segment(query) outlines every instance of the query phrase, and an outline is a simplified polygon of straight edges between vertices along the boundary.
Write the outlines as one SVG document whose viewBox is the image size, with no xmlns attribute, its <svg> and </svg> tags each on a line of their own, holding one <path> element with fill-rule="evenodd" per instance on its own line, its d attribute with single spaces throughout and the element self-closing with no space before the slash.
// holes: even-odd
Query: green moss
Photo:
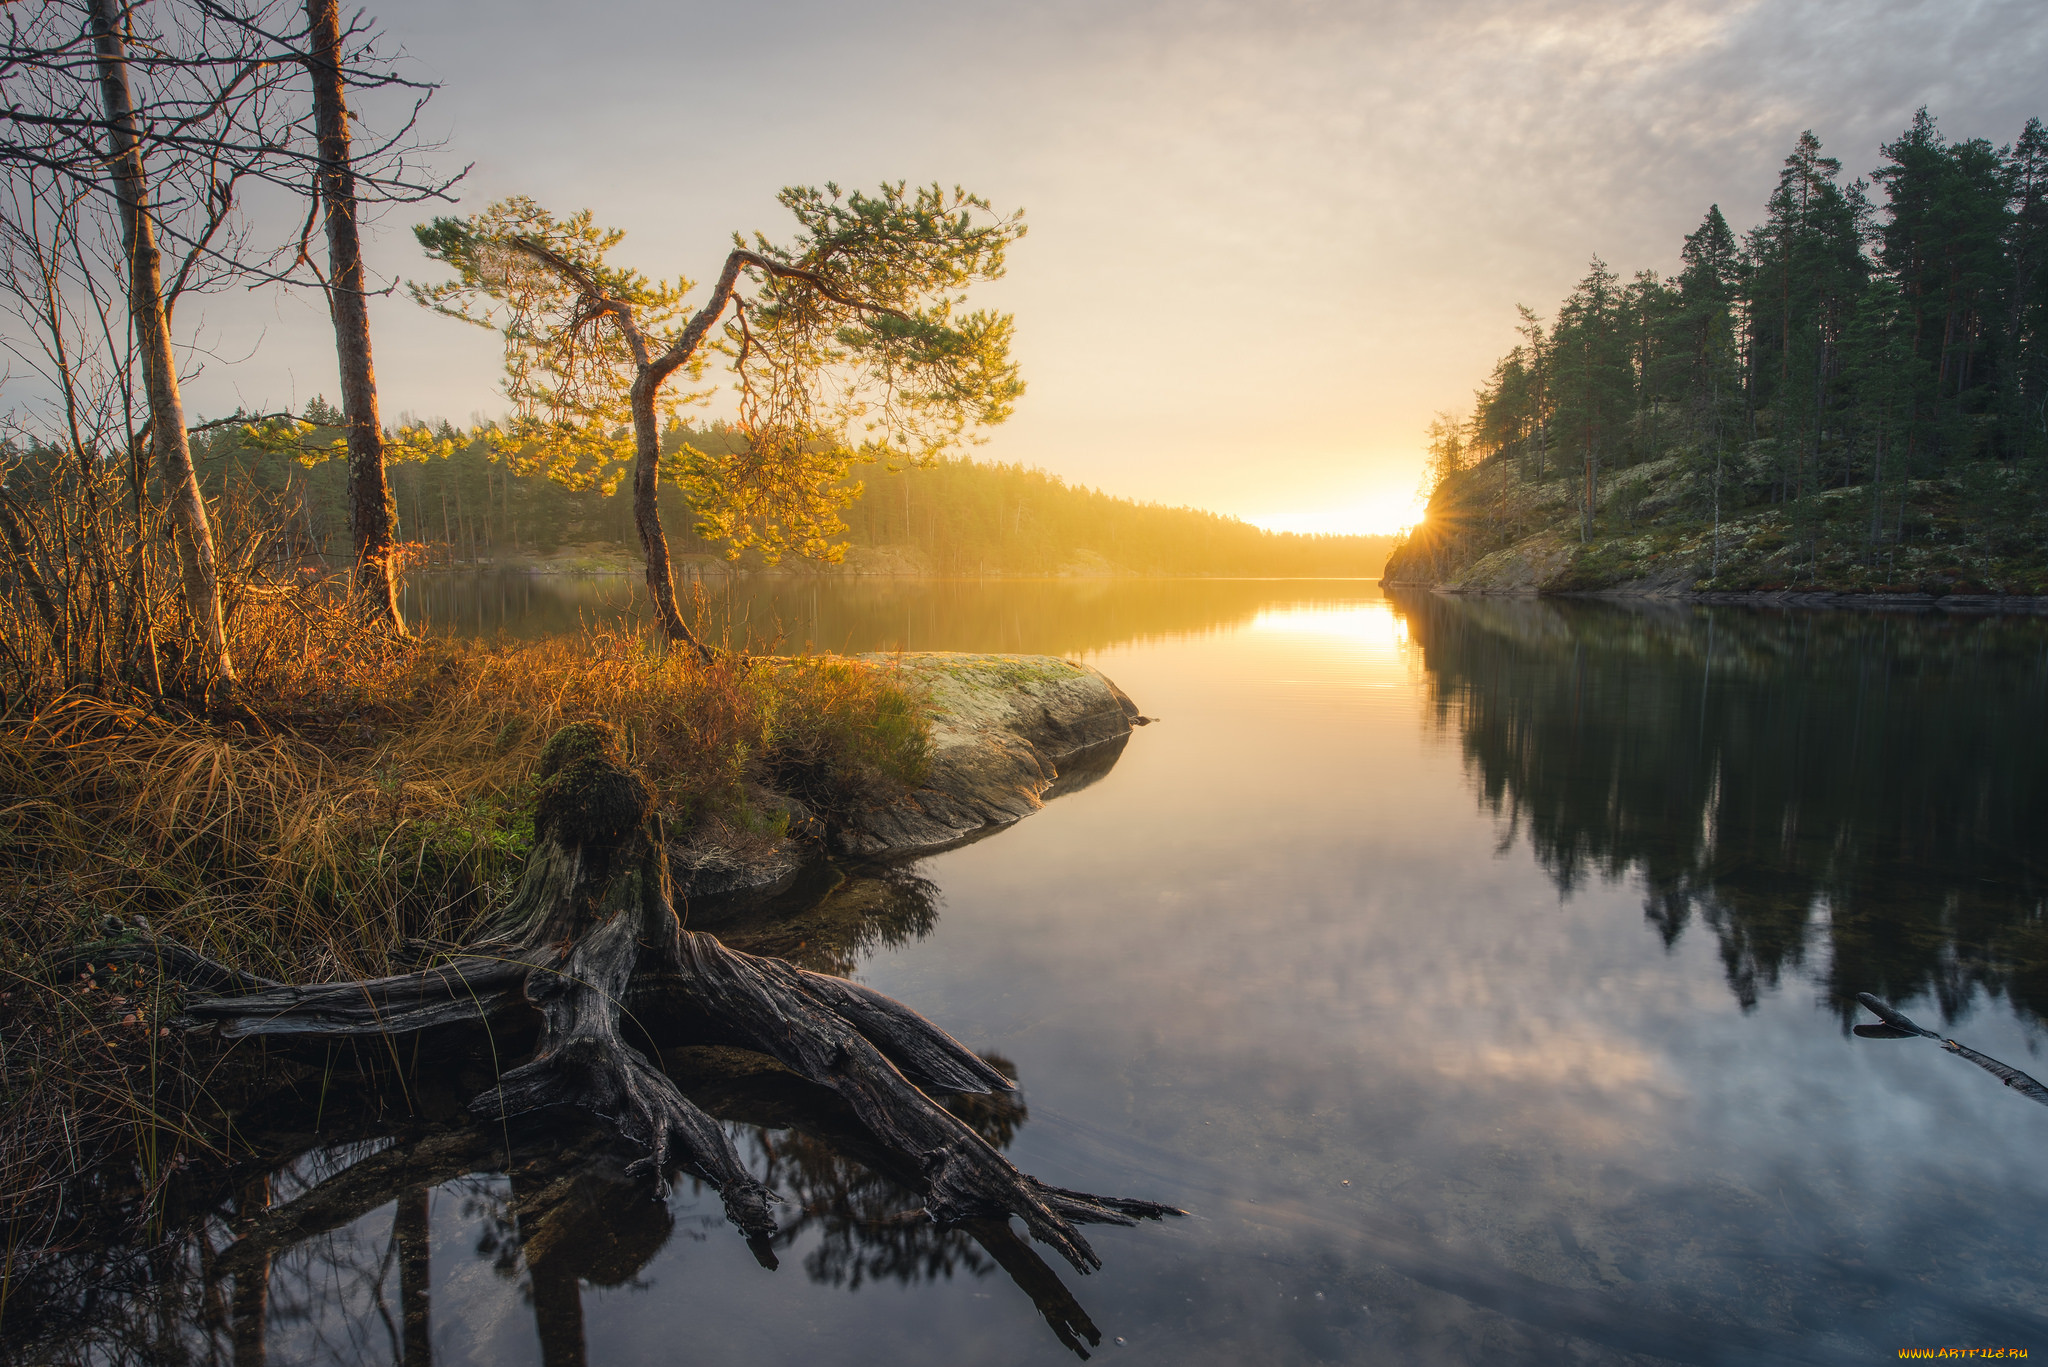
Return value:
<svg viewBox="0 0 2048 1367">
<path fill-rule="evenodd" d="M 765 742 L 762 767 L 769 785 L 829 819 L 889 801 L 919 787 L 928 772 L 931 753 L 925 698 L 914 680 L 852 660 L 825 657 L 778 662 L 772 685 L 773 708 Z"/>
<path fill-rule="evenodd" d="M 556 732 L 544 746 L 540 760 L 535 829 L 567 844 L 602 844 L 615 842 L 641 824 L 653 808 L 653 793 L 620 757 L 612 728 L 606 723 L 590 721 L 569 724 Z"/>
<path fill-rule="evenodd" d="M 1581 547 L 1575 480 L 1525 483 L 1513 463 L 1490 460 L 1454 476 L 1433 496 L 1429 518 L 1389 561 L 1388 577 L 1395 582 L 1460 583 L 1487 554 L 1540 537 L 1577 547 L 1566 570 L 1542 587 L 1551 592 L 1600 591 L 1644 580 L 1716 591 L 1914 592 L 1932 594 L 2040 594 L 2048 572 L 2048 465 L 2012 466 L 1990 461 L 1965 462 L 1941 478 L 1887 483 L 1878 507 L 1868 486 L 1834 487 L 1775 503 L 1768 482 L 1744 481 L 1739 463 L 1731 467 L 1717 534 L 1700 474 L 1680 453 L 1607 474 L 1591 540 Z"/>
</svg>

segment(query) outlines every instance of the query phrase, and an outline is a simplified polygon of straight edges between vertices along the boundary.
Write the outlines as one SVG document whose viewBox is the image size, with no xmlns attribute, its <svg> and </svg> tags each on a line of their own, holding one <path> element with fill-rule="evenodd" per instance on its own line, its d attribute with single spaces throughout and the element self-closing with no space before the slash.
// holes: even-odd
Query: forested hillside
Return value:
<svg viewBox="0 0 2048 1367">
<path fill-rule="evenodd" d="M 1369 576 L 1379 573 L 1393 536 L 1315 536 L 1268 532 L 1236 519 L 1194 509 L 1137 503 L 1069 484 L 1042 471 L 963 458 L 898 471 L 876 464 L 855 467 L 850 481 L 863 490 L 842 512 L 849 555 L 842 566 L 792 559 L 784 567 L 798 571 L 855 570 L 962 575 L 1148 574 L 1274 576 Z M 399 534 L 416 563 L 433 565 L 601 564 L 638 557 L 629 498 L 596 486 L 574 488 L 496 460 L 484 439 L 443 426 L 438 440 L 392 447 L 413 457 L 393 460 L 389 468 Z M 252 441 L 238 424 L 226 424 L 194 446 L 209 491 L 256 491 L 275 502 L 289 525 L 296 554 L 340 556 L 348 545 L 343 464 L 325 455 L 338 432 L 339 415 L 318 399 L 306 413 L 318 426 L 286 448 Z M 661 505 L 666 532 L 677 555 L 723 557 L 722 546 L 697 534 L 688 506 L 672 492 Z M 669 428 L 664 447 L 724 450 L 738 439 L 730 428 Z M 739 563 L 759 567 L 757 554 Z"/>
<path fill-rule="evenodd" d="M 1584 589 L 1629 585 L 1732 590 L 1793 588 L 2042 594 L 2048 581 L 2048 130 L 2032 119 L 2012 145 L 1947 138 L 1923 109 L 1865 179 L 1849 179 L 1809 132 L 1788 155 L 1759 222 L 1739 237 L 1716 205 L 1684 240 L 1676 276 L 1645 270 L 1624 279 L 1599 259 L 1549 322 L 1523 307 L 1520 343 L 1497 363 L 1468 415 L 1441 414 L 1429 433 L 1433 497 L 1427 518 L 1389 563 L 1388 580 L 1495 589 Z"/>
</svg>

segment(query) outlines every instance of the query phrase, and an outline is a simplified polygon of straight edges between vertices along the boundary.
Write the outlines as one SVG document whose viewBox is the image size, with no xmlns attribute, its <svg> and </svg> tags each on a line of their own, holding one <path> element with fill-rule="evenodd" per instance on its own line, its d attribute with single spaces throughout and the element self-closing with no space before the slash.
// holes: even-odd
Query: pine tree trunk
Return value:
<svg viewBox="0 0 2048 1367">
<path fill-rule="evenodd" d="M 402 636 L 405 629 L 396 596 L 394 566 L 395 541 L 370 340 L 349 127 L 341 69 L 341 42 L 337 0 L 305 0 L 312 49 L 307 64 L 312 80 L 319 149 L 318 182 L 329 249 L 328 301 L 335 331 L 348 455 L 348 495 L 354 559 L 353 579 L 356 598 L 372 619 L 385 621 Z"/>
<path fill-rule="evenodd" d="M 163 293 L 161 257 L 150 212 L 149 191 L 130 86 L 128 61 L 116 0 L 92 0 L 91 21 L 102 96 L 110 127 L 111 163 L 122 213 L 123 238 L 129 266 L 129 301 L 145 382 L 153 445 L 169 511 L 179 533 L 176 539 L 185 599 L 208 682 L 232 686 L 237 678 L 226 640 L 219 592 L 217 563 L 209 519 L 192 460 Z"/>
<path fill-rule="evenodd" d="M 688 645 L 704 660 L 713 654 L 681 617 L 675 593 L 669 548 L 660 520 L 657 499 L 659 476 L 659 429 L 654 408 L 653 383 L 649 372 L 643 367 L 630 395 L 636 443 L 636 456 L 633 472 L 633 517 L 644 555 L 645 577 L 651 603 L 666 639 Z"/>
</svg>

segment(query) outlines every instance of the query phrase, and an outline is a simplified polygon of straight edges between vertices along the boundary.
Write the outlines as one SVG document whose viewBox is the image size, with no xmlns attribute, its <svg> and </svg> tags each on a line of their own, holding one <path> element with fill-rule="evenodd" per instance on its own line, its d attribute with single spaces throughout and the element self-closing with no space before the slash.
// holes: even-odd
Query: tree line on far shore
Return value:
<svg viewBox="0 0 2048 1367">
<path fill-rule="evenodd" d="M 1625 280 L 1598 257 L 1549 323 L 1523 306 L 1520 342 L 1498 361 L 1468 415 L 1440 414 L 1428 433 L 1431 486 L 1483 460 L 1514 460 L 1524 481 L 1572 481 L 1580 541 L 1596 536 L 1613 473 L 1669 458 L 1678 514 L 1718 525 L 1735 510 L 1782 505 L 1807 537 L 1843 537 L 1843 518 L 1822 506 L 1835 490 L 1856 490 L 1855 533 L 1869 557 L 1915 536 L 1929 480 L 1945 480 L 2004 516 L 2014 537 L 2048 509 L 2048 128 L 2032 118 L 2012 144 L 1949 139 L 1922 108 L 1866 179 L 1848 180 L 1811 131 L 1797 139 L 1756 226 L 1738 236 L 1717 204 L 1684 240 L 1676 276 L 1643 269 Z"/>
<path fill-rule="evenodd" d="M 1214 512 L 1121 499 L 1030 467 L 952 456 L 924 464 L 869 462 L 853 465 L 846 485 L 860 489 L 839 513 L 847 546 L 902 551 L 888 563 L 944 575 L 1051 575 L 1075 568 L 1143 574 L 1340 577 L 1376 575 L 1394 538 L 1387 535 L 1314 535 L 1272 532 Z M 486 432 L 466 433 L 444 424 L 409 429 L 432 439 L 410 441 L 388 467 L 397 539 L 413 567 L 446 568 L 522 564 L 571 548 L 626 553 L 636 545 L 631 501 L 591 484 L 576 488 L 505 461 Z M 287 449 L 250 440 L 240 424 L 226 424 L 194 442 L 201 483 L 216 496 L 238 489 L 258 491 L 280 515 L 279 553 L 299 563 L 341 562 L 348 553 L 349 510 L 343 462 L 317 458 L 339 434 L 340 413 L 318 397 L 305 410 L 315 430 Z M 663 457 L 675 460 L 686 448 L 723 453 L 744 447 L 744 435 L 721 423 L 690 425 L 677 422 L 663 431 Z M 678 555 L 728 557 L 729 545 L 703 535 L 689 506 L 677 499 L 661 508 L 666 536 Z M 767 563 L 756 550 L 739 558 L 743 567 Z M 799 558 L 790 569 L 818 567 Z"/>
</svg>

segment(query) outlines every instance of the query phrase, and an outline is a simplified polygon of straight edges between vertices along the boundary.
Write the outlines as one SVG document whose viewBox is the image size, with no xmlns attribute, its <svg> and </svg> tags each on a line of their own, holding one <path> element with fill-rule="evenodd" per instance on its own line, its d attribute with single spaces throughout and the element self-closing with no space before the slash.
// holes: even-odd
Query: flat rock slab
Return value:
<svg viewBox="0 0 2048 1367">
<path fill-rule="evenodd" d="M 1105 773 L 1134 728 L 1149 721 L 1115 683 L 1091 667 L 1052 656 L 924 652 L 858 656 L 866 663 L 901 669 L 906 683 L 924 699 L 934 752 L 925 784 L 897 802 L 857 814 L 827 837 L 828 852 L 844 857 L 872 858 L 937 850 L 1012 823 L 1037 810 L 1056 792 L 1073 791 Z M 669 843 L 669 856 L 679 892 L 685 899 L 771 892 L 791 884 L 818 849 L 793 840 L 733 842 L 721 831 L 703 830 Z"/>
<path fill-rule="evenodd" d="M 934 752 L 926 784 L 900 802 L 860 814 L 832 839 L 835 853 L 867 857 L 950 845 L 989 828 L 1007 825 L 1037 810 L 1070 762 L 1126 739 L 1134 727 L 1148 721 L 1118 687 L 1094 668 L 1051 656 L 932 652 L 860 657 L 870 662 L 897 666 L 926 697 Z"/>
</svg>

